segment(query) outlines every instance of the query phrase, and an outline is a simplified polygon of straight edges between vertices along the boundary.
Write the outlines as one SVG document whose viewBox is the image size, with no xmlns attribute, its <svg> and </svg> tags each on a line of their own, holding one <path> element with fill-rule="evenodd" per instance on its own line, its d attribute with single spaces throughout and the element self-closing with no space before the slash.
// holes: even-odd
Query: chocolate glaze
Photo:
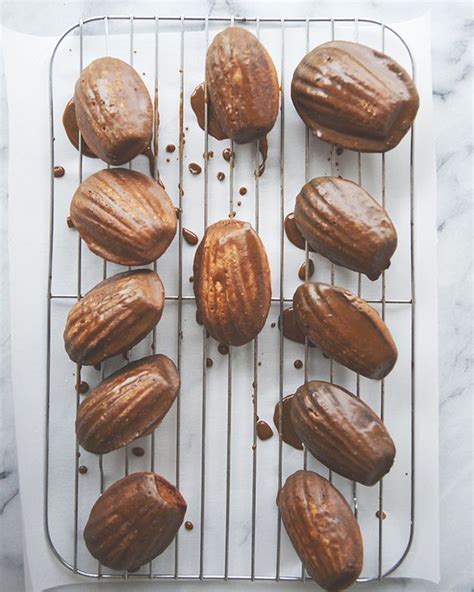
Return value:
<svg viewBox="0 0 474 592">
<path fill-rule="evenodd" d="M 301 281 L 305 281 L 306 279 L 306 265 L 304 262 L 299 269 L 298 274 L 298 276 Z M 314 272 L 314 263 L 310 258 L 308 261 L 308 270 L 307 279 L 309 279 L 313 276 Z"/>
<path fill-rule="evenodd" d="M 305 343 L 305 336 L 303 332 L 299 326 L 296 320 L 294 309 L 292 306 L 283 310 L 283 333 L 285 337 L 295 342 L 303 344 Z M 279 317 L 278 322 L 279 329 L 281 330 L 282 326 L 281 320 Z M 308 339 L 308 345 L 314 347 L 314 346 Z"/>
<path fill-rule="evenodd" d="M 223 181 L 225 178 L 225 173 L 221 172 L 218 172 L 217 177 L 217 178 L 219 181 Z"/>
<path fill-rule="evenodd" d="M 63 115 L 63 125 L 69 140 L 76 149 L 79 149 L 79 131 L 75 111 L 74 100 L 72 97 L 66 105 Z M 84 155 L 93 158 L 97 158 L 97 157 L 88 146 L 84 140 L 82 140 L 82 151 Z"/>
<path fill-rule="evenodd" d="M 57 178 L 63 177 L 65 173 L 65 170 L 63 166 L 55 166 L 53 170 L 54 177 Z"/>
<path fill-rule="evenodd" d="M 87 466 L 83 465 L 80 465 L 78 468 L 78 472 L 81 474 L 85 474 L 89 471 L 88 470 Z"/>
<path fill-rule="evenodd" d="M 257 435 L 260 440 L 266 440 L 272 437 L 273 435 L 273 431 L 271 427 L 268 423 L 263 420 L 259 420 L 256 425 L 256 429 Z"/>
<path fill-rule="evenodd" d="M 233 156 L 233 151 L 229 148 L 225 148 L 222 153 L 223 158 L 228 162 L 230 162 Z"/>
<path fill-rule="evenodd" d="M 172 153 L 176 150 L 176 146 L 173 144 L 168 144 L 166 147 L 166 152 L 168 153 Z"/>
<path fill-rule="evenodd" d="M 186 530 L 190 530 L 189 531 L 193 530 L 194 526 L 192 522 L 190 521 L 186 521 L 184 525 Z"/>
<path fill-rule="evenodd" d="M 79 394 L 83 394 L 87 393 L 89 389 L 89 385 L 87 382 L 83 381 L 82 381 L 78 384 L 80 385 L 76 385 L 76 390 Z"/>
<path fill-rule="evenodd" d="M 188 165 L 188 168 L 192 175 L 199 175 L 202 171 L 202 169 L 200 165 L 196 163 L 193 162 Z"/>
<path fill-rule="evenodd" d="M 144 150 L 141 154 L 145 156 L 148 159 L 150 176 L 154 178 L 155 172 L 156 158 L 154 150 L 149 146 L 144 149 Z M 163 188 L 164 186 L 160 179 L 158 173 L 158 182 Z"/>
<path fill-rule="evenodd" d="M 224 344 L 219 344 L 218 347 L 218 351 L 223 355 L 227 355 L 229 352 L 229 346 Z"/>
<path fill-rule="evenodd" d="M 141 447 L 133 447 L 132 450 L 132 454 L 137 457 L 143 457 L 145 453 L 145 450 Z"/>
<path fill-rule="evenodd" d="M 191 106 L 196 116 L 198 124 L 205 131 L 205 95 L 204 82 L 201 82 L 194 90 L 191 96 Z M 208 133 L 218 140 L 228 139 L 228 137 L 222 129 L 216 116 L 215 111 L 208 97 Z"/>
<path fill-rule="evenodd" d="M 301 450 L 303 449 L 303 445 L 294 428 L 291 417 L 291 406 L 294 395 L 291 394 L 282 398 L 281 404 L 279 400 L 277 403 L 274 410 L 273 421 L 275 426 L 280 434 L 283 441 L 295 448 Z M 283 412 L 281 418 L 281 433 L 280 430 L 280 411 L 282 407 Z"/>
<path fill-rule="evenodd" d="M 203 324 L 202 318 L 200 313 L 198 309 L 197 308 L 195 317 L 196 319 L 196 323 L 202 326 Z"/>
<path fill-rule="evenodd" d="M 266 136 L 259 140 L 259 151 L 261 155 L 262 159 L 259 165 L 255 171 L 255 176 L 260 177 L 263 173 L 265 171 L 266 163 L 268 155 L 268 141 Z"/>
<path fill-rule="evenodd" d="M 67 226 L 70 228 L 74 228 L 74 223 L 73 225 L 72 219 L 69 215 L 66 220 Z"/>
<path fill-rule="evenodd" d="M 292 212 L 286 216 L 284 223 L 285 232 L 288 239 L 297 247 L 303 250 L 305 249 L 305 241 L 303 237 L 298 229 L 294 220 L 294 213 Z M 309 251 L 313 251 L 313 250 L 308 244 Z"/>
<path fill-rule="evenodd" d="M 198 237 L 195 233 L 190 230 L 186 228 L 182 228 L 182 233 L 183 237 L 188 244 L 192 246 L 196 245 L 199 241 Z"/>
<path fill-rule="evenodd" d="M 297 369 L 301 369 L 303 366 L 303 362 L 299 359 L 298 359 L 294 361 L 294 367 Z"/>
<path fill-rule="evenodd" d="M 246 195 L 247 193 L 247 188 L 245 187 L 241 187 L 239 190 L 239 194 L 242 196 Z"/>
</svg>

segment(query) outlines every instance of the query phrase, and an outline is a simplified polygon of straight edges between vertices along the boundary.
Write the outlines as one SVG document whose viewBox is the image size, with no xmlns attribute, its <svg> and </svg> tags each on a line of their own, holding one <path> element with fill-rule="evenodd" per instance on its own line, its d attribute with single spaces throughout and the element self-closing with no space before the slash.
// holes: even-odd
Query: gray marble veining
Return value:
<svg viewBox="0 0 474 592">
<path fill-rule="evenodd" d="M 432 41 L 434 116 L 437 161 L 439 344 L 440 400 L 441 567 L 442 579 L 440 585 L 408 580 L 383 583 L 379 588 L 385 590 L 467 592 L 474 589 L 472 570 L 472 504 L 472 380 L 473 358 L 472 313 L 472 255 L 473 251 L 472 188 L 473 152 L 472 107 L 472 35 L 474 27 L 470 2 L 385 2 L 369 1 L 365 2 L 298 2 L 298 13 L 323 16 L 368 15 L 385 21 L 416 17 L 430 8 L 432 15 Z M 0 266 L 1 313 L 0 324 L 0 590 L 7 592 L 23 592 L 23 585 L 20 507 L 19 503 L 9 359 L 7 216 L 8 198 L 6 176 L 8 157 L 5 85 L 2 61 L 0 68 L 0 188 L 0 231 L 1 235 Z M 100 13 L 156 12 L 156 3 L 120 0 L 116 2 L 4 2 L 1 9 L 3 24 L 19 31 L 45 35 L 58 35 L 73 21 Z M 256 12 L 247 2 L 209 0 L 205 2 L 160 2 L 161 13 L 228 14 L 244 15 Z M 259 14 L 289 14 L 296 9 L 291 3 L 265 2 L 259 2 Z M 205 589 L 220 590 L 219 586 L 209 585 Z M 75 590 L 85 590 L 82 585 Z"/>
</svg>

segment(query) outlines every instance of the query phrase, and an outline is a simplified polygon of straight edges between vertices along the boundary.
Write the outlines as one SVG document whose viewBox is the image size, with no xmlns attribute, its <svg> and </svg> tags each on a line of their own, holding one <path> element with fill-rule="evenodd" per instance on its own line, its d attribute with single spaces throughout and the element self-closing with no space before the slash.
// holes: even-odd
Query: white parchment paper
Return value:
<svg viewBox="0 0 474 592">
<path fill-rule="evenodd" d="M 28 569 L 34 591 L 83 580 L 61 566 L 47 545 L 43 522 L 47 261 L 49 238 L 49 172 L 48 61 L 56 40 L 4 31 L 9 110 L 10 154 L 9 158 L 12 356 L 20 478 Z M 414 55 L 421 106 L 416 122 L 415 149 L 416 372 L 416 516 L 413 542 L 406 560 L 393 575 L 438 580 L 438 439 L 436 256 L 434 151 L 431 130 L 431 81 L 428 20 L 422 19 L 395 25 Z M 194 321 L 194 304 L 183 304 L 182 379 L 179 437 L 176 405 L 156 433 L 156 470 L 175 483 L 177 449 L 180 455 L 179 486 L 188 502 L 188 516 L 196 528 L 179 536 L 179 574 L 198 574 L 201 495 L 202 406 L 201 329 Z M 384 482 L 383 568 L 387 569 L 399 559 L 407 546 L 410 528 L 410 306 L 388 305 L 385 317 L 399 347 L 399 362 L 385 382 L 385 420 L 397 446 L 397 460 Z M 64 352 L 62 338 L 65 317 L 72 301 L 56 300 L 52 307 L 52 341 L 49 527 L 53 545 L 66 561 L 73 563 L 74 457 L 74 367 Z M 232 438 L 229 553 L 229 575 L 250 574 L 252 489 L 252 345 L 233 351 Z M 70 199 L 78 183 L 78 156 L 61 129 L 61 115 L 79 73 L 78 36 L 69 36 L 61 45 L 54 65 L 54 108 L 55 164 L 65 166 L 66 176 L 55 181 L 53 275 L 54 294 L 75 294 L 77 280 L 77 234 L 65 225 Z M 224 558 L 227 410 L 227 360 L 210 340 L 208 354 L 215 362 L 208 374 L 205 455 L 204 574 L 222 575 Z M 305 26 L 286 28 L 284 62 L 281 53 L 280 25 L 261 26 L 260 35 L 282 76 L 285 99 L 284 192 L 286 213 L 292 211 L 296 193 L 304 182 L 304 128 L 291 103 L 289 92 L 292 71 L 305 51 Z M 184 69 L 185 166 L 183 184 L 183 225 L 203 236 L 203 175 L 193 176 L 186 170 L 189 162 L 203 163 L 204 138 L 189 107 L 189 95 L 203 77 L 205 32 L 196 25 L 186 27 Z M 178 204 L 179 158 L 163 149 L 168 143 L 178 144 L 180 45 L 179 27 L 161 26 L 159 34 L 160 172 L 171 198 Z M 386 277 L 386 299 L 410 299 L 409 198 L 409 137 L 386 156 L 386 206 L 398 230 L 399 246 Z M 256 575 L 271 577 L 275 574 L 277 530 L 275 499 L 278 483 L 278 440 L 275 436 L 257 447 L 255 565 Z M 260 183 L 260 233 L 269 253 L 274 297 L 279 295 L 280 237 L 280 120 L 269 136 L 269 161 Z M 278 392 L 279 341 L 276 303 L 259 338 L 259 380 L 258 415 L 270 423 Z M 254 145 L 237 147 L 233 193 L 236 216 L 255 223 Z M 99 490 L 98 459 L 82 451 L 81 461 L 90 471 L 79 479 L 78 568 L 95 573 L 97 566 L 82 543 L 82 530 Z M 220 155 L 228 143 L 210 139 L 209 188 L 209 223 L 227 216 L 229 208 L 229 166 Z M 358 510 L 366 550 L 363 577 L 376 574 L 378 539 L 378 488 L 358 487 Z M 133 62 L 152 92 L 154 81 L 154 35 L 137 21 L 134 33 Z M 157 332 L 157 350 L 177 359 L 177 307 L 169 302 Z M 292 366 L 295 359 L 303 357 L 303 346 L 284 341 L 284 395 L 293 392 L 304 376 Z M 382 192 L 381 155 L 362 155 L 362 184 L 379 200 Z M 305 255 L 285 240 L 284 296 L 290 299 L 299 281 L 296 273 Z M 177 239 L 157 264 L 168 295 L 178 293 Z M 309 177 L 331 173 L 329 146 L 310 139 Z M 130 61 L 129 23 L 110 27 L 110 54 Z M 83 247 L 83 293 L 102 279 L 102 262 Z M 84 37 L 84 65 L 106 52 L 102 28 L 98 26 Z M 108 454 L 104 459 L 105 487 L 124 475 L 124 450 Z M 282 536 L 281 575 L 298 576 L 301 566 L 283 532 Z M 335 174 L 357 180 L 357 155 L 347 151 L 337 157 Z M 191 272 L 195 249 L 183 244 L 183 295 L 192 295 Z M 380 411 L 380 383 L 361 379 L 361 395 L 375 410 Z M 302 453 L 283 446 L 283 478 L 302 466 Z M 396 37 L 386 32 L 385 50 L 409 69 L 406 51 Z M 328 379 L 329 361 L 312 351 L 308 376 Z M 359 24 L 359 41 L 381 48 L 380 28 Z M 156 572 L 174 573 L 175 544 L 153 563 Z M 310 26 L 310 48 L 331 38 L 330 23 Z M 144 440 L 145 455 L 141 460 L 128 453 L 130 472 L 150 467 L 150 442 Z M 337 267 L 335 282 L 356 291 L 357 275 Z M 335 382 L 355 390 L 355 375 L 335 364 Z M 362 280 L 362 295 L 369 299 L 380 299 L 381 283 Z M 316 280 L 330 280 L 330 265 L 315 255 Z M 335 38 L 354 40 L 353 25 L 335 24 Z M 84 158 L 84 177 L 105 166 L 100 161 Z M 351 500 L 352 484 L 336 475 L 334 483 Z M 131 353 L 135 359 L 149 352 L 149 338 Z M 83 377 L 94 387 L 101 374 L 88 368 Z M 147 173 L 146 159 L 138 157 L 132 166 Z M 326 469 L 308 457 L 308 467 L 327 475 Z M 106 364 L 106 373 L 125 362 L 121 359 Z M 108 264 L 108 276 L 120 270 L 119 266 Z M 216 180 L 219 171 L 227 176 L 223 182 Z M 247 195 L 239 196 L 239 187 L 247 187 Z M 211 39 L 218 29 L 210 27 Z"/>
</svg>

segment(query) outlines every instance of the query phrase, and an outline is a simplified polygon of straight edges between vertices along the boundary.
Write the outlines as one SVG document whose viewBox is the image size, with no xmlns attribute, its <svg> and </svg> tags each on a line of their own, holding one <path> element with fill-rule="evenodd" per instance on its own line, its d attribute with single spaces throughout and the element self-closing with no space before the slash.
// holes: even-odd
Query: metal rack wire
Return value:
<svg viewBox="0 0 474 592">
<path fill-rule="evenodd" d="M 53 292 L 53 271 L 55 208 L 55 178 L 51 172 L 50 213 L 51 218 L 50 235 L 47 328 L 47 398 L 45 458 L 45 501 L 44 516 L 46 533 L 51 549 L 62 564 L 75 573 L 89 578 L 104 579 L 114 578 L 144 580 L 150 579 L 201 580 L 306 580 L 305 570 L 287 576 L 281 573 L 282 530 L 280 517 L 277 512 L 277 539 L 275 551 L 275 572 L 272 576 L 259 573 L 256 561 L 257 486 L 258 482 L 257 439 L 256 427 L 259 389 L 259 338 L 255 338 L 252 347 L 253 376 L 251 410 L 253 416 L 250 537 L 250 562 L 248 572 L 239 575 L 231 574 L 229 568 L 229 555 L 231 500 L 232 437 L 233 353 L 230 347 L 227 361 L 227 394 L 225 500 L 224 566 L 221 573 L 207 573 L 205 569 L 206 479 L 207 469 L 205 447 L 209 427 L 206 420 L 208 385 L 207 371 L 208 339 L 204 327 L 202 331 L 202 351 L 200 499 L 199 567 L 196 573 L 187 574 L 180 572 L 180 543 L 178 534 L 175 544 L 173 565 L 167 573 L 156 573 L 151 561 L 147 573 L 105 572 L 99 563 L 95 572 L 81 568 L 78 557 L 80 496 L 78 480 L 79 446 L 76 442 L 73 518 L 74 543 L 72 560 L 67 560 L 54 543 L 50 531 L 50 494 L 51 490 L 50 445 L 51 434 L 56 428 L 51 421 L 51 378 L 55 368 L 52 353 L 52 302 L 63 300 L 74 302 L 82 297 L 82 275 L 83 271 L 82 242 L 78 236 L 77 281 L 77 294 Z M 184 178 L 184 99 L 186 23 L 198 24 L 203 27 L 206 47 L 209 43 L 209 24 L 254 24 L 257 37 L 262 26 L 269 25 L 280 28 L 281 53 L 280 72 L 281 76 L 279 170 L 280 180 L 279 295 L 271 300 L 279 305 L 280 316 L 289 301 L 284 292 L 285 256 L 284 220 L 285 214 L 285 112 L 287 100 L 285 93 L 285 33 L 287 25 L 298 26 L 304 33 L 308 52 L 310 26 L 314 23 L 328 23 L 333 40 L 335 23 L 352 23 L 354 27 L 354 40 L 358 40 L 360 22 L 380 29 L 380 50 L 384 50 L 387 31 L 394 35 L 406 49 L 412 68 L 411 75 L 415 76 L 413 59 L 408 46 L 398 33 L 386 25 L 370 19 L 351 19 L 207 17 L 107 16 L 87 19 L 71 27 L 59 38 L 52 55 L 50 65 L 51 171 L 56 159 L 54 140 L 58 118 L 53 104 L 54 58 L 61 43 L 72 34 L 79 35 L 79 50 L 78 75 L 83 67 L 83 42 L 85 26 L 102 21 L 107 55 L 109 51 L 109 23 L 113 21 L 129 22 L 129 61 L 133 66 L 135 25 L 136 21 L 148 21 L 154 30 L 155 48 L 153 141 L 156 155 L 159 147 L 158 132 L 159 39 L 161 28 L 171 24 L 178 27 L 180 55 L 179 88 L 179 180 L 176 205 L 181 212 Z M 409 537 L 396 562 L 388 568 L 383 569 L 383 513 L 384 499 L 383 480 L 378 484 L 378 543 L 377 572 L 358 580 L 365 582 L 384 578 L 396 570 L 409 552 L 414 532 L 414 498 L 415 358 L 414 342 L 415 298 L 413 241 L 414 237 L 413 211 L 414 189 L 414 133 L 412 129 L 409 156 L 410 180 L 410 224 L 411 298 L 386 299 L 385 278 L 383 273 L 381 298 L 366 300 L 381 307 L 381 315 L 384 319 L 387 306 L 408 306 L 411 310 L 411 365 L 410 453 L 411 457 L 409 527 Z M 183 293 L 183 259 L 182 216 L 178 216 L 177 293 L 165 297 L 177 307 L 176 344 L 176 359 L 178 370 L 182 367 L 183 304 L 195 299 Z M 206 107 L 204 120 L 203 213 L 203 227 L 209 224 L 209 152 L 208 113 Z M 175 483 L 180 487 L 181 411 L 178 396 L 176 419 L 176 460 Z M 281 331 L 279 337 L 278 385 L 280 403 L 284 394 L 284 368 L 285 342 Z M 231 141 L 232 156 L 229 163 L 228 206 L 229 215 L 234 216 L 234 145 Z M 254 224 L 258 233 L 260 226 L 260 177 L 255 175 L 255 201 Z M 310 135 L 306 128 L 304 145 L 305 181 L 309 181 Z M 278 486 L 283 485 L 283 444 L 280 437 L 278 448 Z M 304 379 L 308 380 L 310 352 L 307 339 L 304 348 Z M 80 402 L 81 366 L 76 367 L 76 410 Z M 381 154 L 382 204 L 385 205 L 385 155 Z M 358 485 L 352 483 L 352 501 L 356 518 L 358 514 Z M 151 434 L 150 470 L 155 470 L 155 435 Z M 82 139 L 80 137 L 78 164 L 79 182 L 83 175 Z M 104 490 L 103 464 L 101 455 L 98 459 L 100 481 L 99 494 Z M 385 387 L 383 379 L 380 384 L 380 412 L 383 420 Z M 117 479 L 129 473 L 128 452 L 125 448 L 124 469 Z M 305 275 L 308 280 L 309 247 L 305 243 Z M 331 149 L 331 174 L 335 174 L 335 147 Z M 362 182 L 361 153 L 358 157 L 358 181 Z M 255 146 L 255 169 L 259 163 L 259 142 Z M 307 468 L 307 451 L 303 450 L 302 467 Z M 156 158 L 153 177 L 158 180 L 159 176 Z M 103 262 L 103 278 L 107 277 L 107 261 Z M 330 361 L 330 382 L 334 380 L 333 365 Z M 335 269 L 331 266 L 331 283 L 335 283 Z M 154 354 L 156 341 L 154 331 L 151 348 Z M 358 273 L 358 294 L 361 294 L 361 277 Z M 357 396 L 360 396 L 360 381 L 357 375 Z M 104 379 L 104 365 L 100 376 Z"/>
</svg>

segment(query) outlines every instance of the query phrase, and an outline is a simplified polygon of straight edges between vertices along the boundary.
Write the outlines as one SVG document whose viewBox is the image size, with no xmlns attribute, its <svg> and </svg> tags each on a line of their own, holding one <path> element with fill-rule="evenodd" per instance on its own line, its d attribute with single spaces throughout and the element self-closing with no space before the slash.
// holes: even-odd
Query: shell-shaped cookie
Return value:
<svg viewBox="0 0 474 592">
<path fill-rule="evenodd" d="M 73 224 L 92 252 L 109 261 L 124 265 L 142 265 L 150 263 L 161 256 L 166 250 L 175 236 L 177 223 L 175 209 L 166 191 L 155 181 L 141 173 L 127 169 L 116 168 L 100 171 L 90 176 L 78 187 L 71 202 L 70 213 Z"/>
<path fill-rule="evenodd" d="M 298 113 L 314 135 L 326 142 L 362 152 L 385 152 L 395 147 L 411 127 L 419 106 L 419 97 L 413 81 L 405 70 L 394 60 L 381 52 L 360 44 L 346 41 L 332 41 L 318 46 L 305 55 L 294 71 L 291 89 L 292 100 Z"/>
<path fill-rule="evenodd" d="M 134 68 L 122 60 L 110 57 L 104 57 L 95 60 L 83 69 L 75 86 L 74 103 L 77 123 L 84 140 L 92 152 L 107 163 L 117 166 L 132 160 L 150 144 L 153 125 L 153 108 L 147 88 Z"/>
<path fill-rule="evenodd" d="M 139 438 L 147 435 L 157 428 L 171 407 L 179 392 L 180 380 L 176 366 L 167 356 L 161 354 L 146 357 L 131 363 L 109 376 L 88 394 L 79 407 L 76 420 L 76 432 L 79 444 L 85 449 L 96 454 L 103 454 L 122 447 Z"/>
<path fill-rule="evenodd" d="M 373 485 L 383 477 L 390 469 L 395 459 L 395 446 L 385 426 L 373 410 L 363 401 L 342 387 L 327 382 L 311 381 L 299 387 L 294 396 L 291 407 L 292 423 L 296 432 L 312 455 L 332 470 L 347 478 L 369 486 Z"/>
<path fill-rule="evenodd" d="M 84 365 L 95 365 L 108 358 L 127 351 L 145 337 L 160 320 L 164 305 L 164 288 L 158 275 L 150 270 L 135 270 L 117 274 L 101 282 L 86 294 L 69 312 L 64 333 L 65 348 L 71 360 Z"/>
<path fill-rule="evenodd" d="M 361 533 L 358 524 L 350 507 L 339 491 L 328 481 L 316 473 L 302 470 L 289 476 L 284 485 L 279 492 L 277 500 L 283 523 L 296 552 L 314 581 L 324 589 L 332 592 L 341 591 L 351 586 L 358 577 L 362 569 L 363 559 L 363 549 Z"/>
<path fill-rule="evenodd" d="M 352 181 L 335 177 L 317 177 L 305 184 L 296 198 L 294 217 L 298 229 L 314 250 L 327 258 L 334 263 L 358 272 L 364 273 L 372 280 L 377 279 L 383 271 L 389 267 L 391 258 L 397 246 L 397 236 L 396 231 L 385 209 L 372 198 L 367 191 Z"/>
<path fill-rule="evenodd" d="M 271 302 L 271 286 L 269 265 L 264 245 L 249 223 L 230 219 L 217 222 L 208 228 L 196 252 L 194 263 L 194 288 L 197 306 L 203 322 L 212 337 L 223 344 L 239 346 L 249 342 L 261 331 L 267 317 Z"/>
<path fill-rule="evenodd" d="M 297 321 L 303 331 L 312 342 L 321 349 L 324 354 L 357 373 L 372 379 L 380 379 L 385 377 L 395 365 L 398 355 L 396 346 L 388 328 L 375 310 L 364 300 L 356 296 L 346 289 L 322 283 L 308 283 L 300 285 L 294 294 L 293 303 Z"/>
<path fill-rule="evenodd" d="M 186 502 L 176 487 L 158 474 L 150 472 L 138 472 L 124 477 L 107 488 L 94 504 L 84 530 L 84 539 L 89 552 L 105 566 L 113 569 L 134 571 L 159 555 L 167 548 L 174 538 L 183 521 L 187 506 Z"/>
</svg>

